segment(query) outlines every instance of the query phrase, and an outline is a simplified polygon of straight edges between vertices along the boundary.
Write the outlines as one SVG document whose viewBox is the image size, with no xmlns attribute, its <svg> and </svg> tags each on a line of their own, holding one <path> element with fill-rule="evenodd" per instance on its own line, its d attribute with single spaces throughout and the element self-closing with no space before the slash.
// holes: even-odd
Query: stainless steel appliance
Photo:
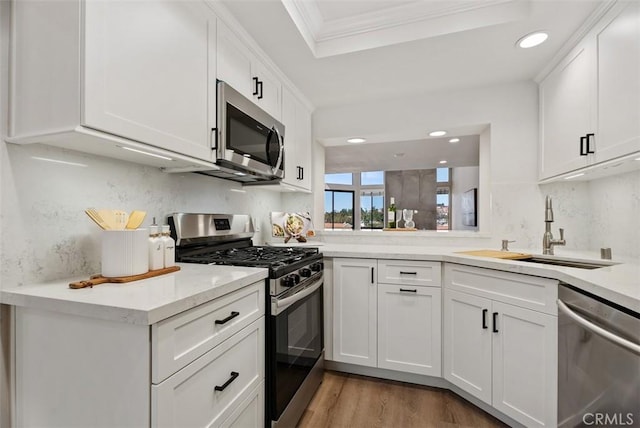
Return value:
<svg viewBox="0 0 640 428">
<path fill-rule="evenodd" d="M 640 314 L 584 292 L 568 285 L 561 285 L 559 289 L 558 308 L 559 312 L 558 329 L 558 423 L 560 427 L 605 426 L 640 426 Z"/>
<path fill-rule="evenodd" d="M 268 268 L 266 312 L 266 404 L 266 426 L 295 426 L 322 380 L 324 360 L 323 327 L 323 257 L 317 248 L 253 246 L 251 241 L 254 231 L 251 218 L 246 215 L 202 214 L 177 213 L 169 216 L 169 223 L 176 242 L 176 260 L 183 262 L 251 266 Z"/>
<path fill-rule="evenodd" d="M 285 128 L 282 124 L 245 97 L 224 82 L 218 80 L 217 87 L 217 126 L 215 130 L 215 142 L 216 164 L 221 168 L 217 170 L 198 171 L 198 173 L 245 183 L 253 183 L 278 180 L 284 177 L 284 144 Z"/>
</svg>

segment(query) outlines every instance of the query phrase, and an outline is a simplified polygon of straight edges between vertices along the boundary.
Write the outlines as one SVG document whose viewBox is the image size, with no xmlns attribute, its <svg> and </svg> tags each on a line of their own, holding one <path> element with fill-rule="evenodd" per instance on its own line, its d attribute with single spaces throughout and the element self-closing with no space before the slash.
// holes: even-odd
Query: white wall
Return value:
<svg viewBox="0 0 640 428">
<path fill-rule="evenodd" d="M 262 242 L 270 229 L 268 213 L 281 208 L 281 194 L 255 188 L 244 189 L 236 183 L 192 173 L 166 174 L 156 168 L 40 145 L 18 145 L 1 143 L 1 184 L 2 206 L 1 217 L 2 251 L 1 274 L 3 287 L 7 287 L 71 276 L 83 276 L 100 272 L 100 229 L 85 215 L 84 210 L 89 207 L 145 210 L 148 214 L 143 226 L 148 226 L 154 216 L 162 223 L 173 212 L 247 213 L 253 216 L 261 230 L 253 241 Z M 47 158 L 84 165 L 80 166 L 43 161 L 34 158 Z"/>
<path fill-rule="evenodd" d="M 462 197 L 464 193 L 471 189 L 479 187 L 479 167 L 458 167 L 452 169 L 452 175 L 451 179 L 452 185 L 452 201 L 451 205 L 452 230 L 468 230 L 475 231 L 479 228 L 476 226 L 467 226 L 463 224 L 462 205 Z"/>
<path fill-rule="evenodd" d="M 554 200 L 555 222 L 552 226 L 554 235 L 558 236 L 558 227 L 564 227 L 567 243 L 566 249 L 598 251 L 600 247 L 611 247 L 614 255 L 640 258 L 640 228 L 636 225 L 640 214 L 640 180 L 638 172 L 587 182 L 566 182 L 537 185 L 538 105 L 537 85 L 532 82 L 521 82 L 490 87 L 438 93 L 422 94 L 402 98 L 320 109 L 314 113 L 315 138 L 332 138 L 356 135 L 389 134 L 399 130 L 434 129 L 479 124 L 490 124 L 480 140 L 490 139 L 490 152 L 481 152 L 479 193 L 489 192 L 489 218 L 480 217 L 481 234 L 468 233 L 456 235 L 436 234 L 413 236 L 391 236 L 383 234 L 323 233 L 322 239 L 329 242 L 402 244 L 407 245 L 459 245 L 480 248 L 500 248 L 501 239 L 516 240 L 511 248 L 540 252 L 544 227 L 544 198 L 548 193 Z M 322 212 L 321 201 L 316 197 L 315 213 Z M 562 254 L 564 247 L 557 247 L 556 254 Z"/>
</svg>

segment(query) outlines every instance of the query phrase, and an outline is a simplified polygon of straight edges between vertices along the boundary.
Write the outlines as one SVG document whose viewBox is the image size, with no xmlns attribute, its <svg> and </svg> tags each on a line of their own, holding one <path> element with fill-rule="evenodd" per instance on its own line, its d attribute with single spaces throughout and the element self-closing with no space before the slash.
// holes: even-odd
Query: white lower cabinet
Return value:
<svg viewBox="0 0 640 428">
<path fill-rule="evenodd" d="M 213 349 L 158 385 L 152 385 L 152 426 L 165 427 L 188 427 L 219 426 L 235 409 L 239 402 L 250 396 L 254 389 L 264 381 L 264 319 L 261 318 Z"/>
<path fill-rule="evenodd" d="M 441 376 L 441 288 L 433 287 L 408 286 L 385 284 L 378 284 L 378 367 L 388 369 L 433 376 Z"/>
<path fill-rule="evenodd" d="M 333 263 L 333 360 L 340 362 L 434 376 L 441 376 L 441 312 L 440 263 L 337 258 Z M 424 272 L 424 263 L 431 263 L 426 271 L 436 270 L 437 274 L 432 286 L 428 287 L 416 285 L 416 274 L 410 274 L 407 280 L 396 278 L 392 284 L 379 283 L 381 277 L 378 271 L 387 272 L 386 263 L 400 263 L 409 271 L 414 272 L 420 269 Z"/>
<path fill-rule="evenodd" d="M 333 345 L 334 361 L 350 363 L 366 366 L 377 367 L 377 282 L 375 276 L 377 265 L 376 260 L 366 259 L 334 259 L 333 320 Z"/>
<path fill-rule="evenodd" d="M 445 264 L 444 316 L 444 378 L 453 384 L 490 405 L 504 414 L 527 426 L 548 427 L 556 426 L 557 368 L 557 316 L 553 314 L 554 307 L 545 303 L 538 311 L 505 302 L 518 298 L 517 293 L 503 294 L 496 292 L 502 285 L 493 288 L 492 284 L 503 284 L 510 279 L 514 284 L 514 288 L 521 287 L 529 281 L 529 288 L 539 290 L 540 299 L 522 295 L 522 301 L 530 302 L 534 300 L 544 301 L 553 290 L 557 290 L 557 281 L 464 266 Z M 463 293 L 455 288 L 465 288 Z"/>
<path fill-rule="evenodd" d="M 71 426 L 82 427 L 258 427 L 264 425 L 264 371 L 265 327 L 264 282 L 260 281 L 148 326 L 67 314 L 35 308 L 15 307 L 15 425 L 23 427 Z"/>
</svg>

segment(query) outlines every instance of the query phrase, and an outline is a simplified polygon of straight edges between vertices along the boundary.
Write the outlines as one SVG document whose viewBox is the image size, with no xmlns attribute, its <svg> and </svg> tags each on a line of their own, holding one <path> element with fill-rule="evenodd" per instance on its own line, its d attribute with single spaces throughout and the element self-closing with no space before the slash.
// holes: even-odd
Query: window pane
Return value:
<svg viewBox="0 0 640 428">
<path fill-rule="evenodd" d="M 448 182 L 449 180 L 449 168 L 436 168 L 437 182 Z"/>
<path fill-rule="evenodd" d="M 436 200 L 437 204 L 437 221 L 436 230 L 449 230 L 449 200 L 449 188 L 437 188 Z"/>
<path fill-rule="evenodd" d="M 353 185 L 353 173 L 333 173 L 331 174 L 325 174 L 325 184 L 334 184 Z"/>
<path fill-rule="evenodd" d="M 333 229 L 353 229 L 353 192 L 346 192 L 334 191 L 334 216 Z"/>
<path fill-rule="evenodd" d="M 381 192 L 362 192 L 361 197 L 361 229 L 382 229 L 384 224 L 384 212 L 383 208 L 384 204 L 384 194 Z"/>
<path fill-rule="evenodd" d="M 324 217 L 325 229 L 332 229 L 333 219 L 333 191 L 325 191 L 325 201 L 324 205 L 325 207 L 325 213 Z"/>
<path fill-rule="evenodd" d="M 384 185 L 384 171 L 372 171 L 370 172 L 361 172 L 361 185 Z"/>
</svg>

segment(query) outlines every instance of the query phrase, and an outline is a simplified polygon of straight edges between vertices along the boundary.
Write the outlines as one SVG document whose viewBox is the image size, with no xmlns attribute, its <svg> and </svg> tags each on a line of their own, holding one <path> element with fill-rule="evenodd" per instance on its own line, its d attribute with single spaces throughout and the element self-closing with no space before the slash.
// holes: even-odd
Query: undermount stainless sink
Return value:
<svg viewBox="0 0 640 428">
<path fill-rule="evenodd" d="M 553 257 L 555 256 L 534 256 L 524 259 L 519 259 L 518 261 L 559 266 L 586 269 L 596 269 L 614 265 L 618 263 L 607 261 L 585 260 L 572 259 Z"/>
</svg>

